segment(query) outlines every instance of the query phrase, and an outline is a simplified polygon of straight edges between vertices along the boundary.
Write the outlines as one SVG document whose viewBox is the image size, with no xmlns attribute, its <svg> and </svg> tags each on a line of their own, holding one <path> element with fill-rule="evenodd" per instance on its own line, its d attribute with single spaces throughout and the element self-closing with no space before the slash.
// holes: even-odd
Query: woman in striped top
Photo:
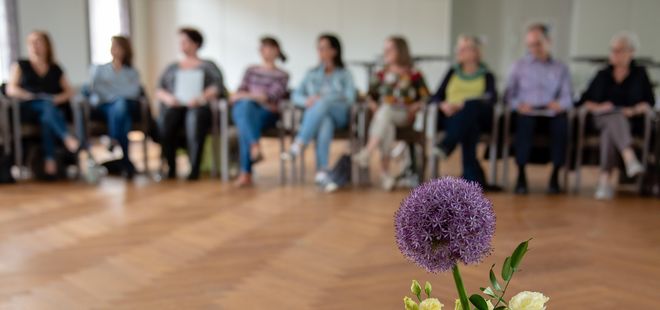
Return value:
<svg viewBox="0 0 660 310">
<path fill-rule="evenodd" d="M 289 74 L 276 66 L 277 58 L 284 62 L 286 58 L 281 49 L 277 40 L 270 37 L 261 38 L 260 54 L 263 60 L 262 64 L 249 67 L 246 71 L 241 84 L 237 92 L 230 97 L 233 105 L 232 116 L 238 130 L 239 140 L 240 165 L 241 173 L 235 185 L 243 187 L 252 185 L 252 165 L 263 159 L 259 141 L 261 130 L 274 126 L 279 117 L 279 104 L 286 95 L 289 76 Z"/>
</svg>

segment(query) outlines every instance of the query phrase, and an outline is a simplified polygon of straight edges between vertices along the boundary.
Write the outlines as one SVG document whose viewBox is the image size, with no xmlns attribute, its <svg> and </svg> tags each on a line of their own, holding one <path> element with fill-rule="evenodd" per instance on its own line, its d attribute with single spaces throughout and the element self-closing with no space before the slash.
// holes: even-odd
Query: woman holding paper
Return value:
<svg viewBox="0 0 660 310">
<path fill-rule="evenodd" d="M 329 150 L 335 128 L 343 128 L 348 126 L 350 107 L 356 100 L 356 90 L 351 73 L 345 67 L 343 61 L 340 40 L 333 34 L 322 34 L 317 41 L 317 48 L 320 64 L 308 71 L 300 85 L 295 90 L 292 95 L 292 100 L 297 106 L 305 108 L 300 128 L 288 154 L 284 154 L 285 157 L 295 157 L 314 139 L 316 146 L 316 164 L 317 172 L 315 180 L 320 185 L 327 181 Z"/>
<path fill-rule="evenodd" d="M 247 69 L 237 92 L 230 97 L 233 105 L 232 116 L 238 130 L 240 161 L 240 174 L 235 184 L 240 187 L 252 186 L 252 165 L 263 159 L 259 140 L 262 130 L 275 125 L 279 117 L 279 104 L 286 95 L 289 76 L 287 72 L 279 68 L 276 63 L 279 58 L 283 63 L 286 59 L 277 40 L 271 37 L 263 37 L 261 42 L 259 51 L 263 60 L 263 64 L 251 66 Z"/>
<path fill-rule="evenodd" d="M 211 123 L 211 113 L 208 103 L 222 95 L 223 87 L 223 78 L 220 70 L 212 61 L 199 59 L 197 51 L 202 47 L 203 38 L 200 32 L 191 28 L 181 28 L 179 32 L 179 43 L 183 58 L 167 67 L 160 80 L 159 87 L 156 92 L 156 98 L 163 104 L 159 121 L 159 128 L 161 136 L 162 151 L 168 165 L 168 179 L 176 178 L 176 159 L 177 135 L 180 129 L 184 127 L 191 170 L 187 180 L 197 180 L 199 176 L 200 163 L 205 139 Z"/>
<path fill-rule="evenodd" d="M 614 193 L 610 179 L 612 169 L 618 165 L 619 153 L 625 166 L 625 172 L 630 178 L 644 172 L 644 167 L 639 161 L 632 147 L 632 133 L 641 131 L 644 115 L 650 112 L 655 101 L 652 84 L 645 68 L 634 61 L 634 55 L 637 45 L 636 35 L 628 33 L 620 33 L 613 37 L 610 44 L 609 64 L 598 72 L 583 95 L 581 102 L 594 116 L 594 123 L 600 131 L 600 164 L 601 174 L 595 195 L 595 199 L 613 199 Z"/>
<path fill-rule="evenodd" d="M 22 101 L 20 105 L 20 113 L 22 121 L 38 123 L 41 129 L 41 141 L 44 154 L 44 174 L 54 179 L 58 172 L 55 157 L 55 143 L 58 138 L 70 152 L 76 152 L 79 147 L 79 141 L 69 133 L 62 108 L 66 105 L 72 96 L 73 92 L 62 70 L 55 61 L 53 49 L 49 35 L 41 31 L 34 31 L 27 36 L 27 43 L 28 59 L 20 60 L 12 67 L 7 89 L 8 95 Z"/>
<path fill-rule="evenodd" d="M 485 185 L 485 176 L 477 158 L 476 148 L 481 130 L 490 127 L 493 107 L 497 100 L 497 95 L 494 76 L 481 60 L 480 41 L 476 36 L 460 36 L 457 42 L 456 51 L 457 63 L 449 70 L 435 95 L 431 98 L 430 103 L 439 105 L 439 120 L 438 124 L 445 128 L 445 136 L 433 151 L 442 159 L 448 157 L 460 143 L 462 147 L 463 178 Z"/>
</svg>

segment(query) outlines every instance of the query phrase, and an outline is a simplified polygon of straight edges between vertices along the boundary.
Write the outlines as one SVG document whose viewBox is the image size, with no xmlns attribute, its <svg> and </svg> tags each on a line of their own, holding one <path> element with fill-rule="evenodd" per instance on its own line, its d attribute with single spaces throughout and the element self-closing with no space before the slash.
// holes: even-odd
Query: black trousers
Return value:
<svg viewBox="0 0 660 310">
<path fill-rule="evenodd" d="M 176 176 L 176 150 L 179 145 L 182 130 L 185 132 L 185 137 L 186 145 L 191 167 L 191 176 L 198 176 L 205 139 L 211 125 L 211 112 L 209 106 L 203 106 L 194 108 L 182 107 L 163 107 L 158 123 L 161 136 L 162 153 L 166 160 L 169 168 L 168 173 L 170 177 Z"/>
<path fill-rule="evenodd" d="M 516 131 L 515 140 L 516 160 L 519 167 L 524 167 L 528 162 L 530 157 L 533 144 L 533 139 L 535 134 L 548 134 L 550 138 L 551 159 L 555 167 L 560 167 L 564 165 L 566 158 L 566 150 L 568 134 L 568 118 L 566 112 L 554 117 L 547 117 L 529 116 L 517 114 L 516 119 Z M 545 128 L 535 128 L 542 122 Z"/>
</svg>

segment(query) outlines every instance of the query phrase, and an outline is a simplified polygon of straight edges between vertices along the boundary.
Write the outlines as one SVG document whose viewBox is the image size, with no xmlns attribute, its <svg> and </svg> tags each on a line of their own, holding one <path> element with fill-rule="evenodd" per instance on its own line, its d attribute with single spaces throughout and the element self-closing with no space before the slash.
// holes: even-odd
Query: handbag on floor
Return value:
<svg viewBox="0 0 660 310">
<path fill-rule="evenodd" d="M 325 190 L 328 191 L 333 191 L 337 189 L 345 186 L 350 183 L 351 179 L 352 169 L 352 160 L 350 155 L 344 153 L 335 164 L 329 173 L 329 180 L 328 184 L 335 184 L 330 187 L 332 190 Z"/>
</svg>

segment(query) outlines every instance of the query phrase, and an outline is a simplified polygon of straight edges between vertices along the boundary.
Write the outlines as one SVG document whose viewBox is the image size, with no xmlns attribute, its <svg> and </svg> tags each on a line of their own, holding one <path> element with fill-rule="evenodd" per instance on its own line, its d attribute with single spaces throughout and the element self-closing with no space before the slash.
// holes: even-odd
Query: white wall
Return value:
<svg viewBox="0 0 660 310">
<path fill-rule="evenodd" d="M 390 34 L 404 34 L 408 39 L 414 54 L 447 55 L 449 50 L 451 0 L 276 0 L 272 1 L 252 0 L 142 0 L 148 2 L 148 8 L 143 16 L 150 21 L 144 26 L 148 28 L 150 50 L 148 63 L 144 65 L 150 72 L 145 75 L 150 85 L 155 85 L 156 79 L 166 65 L 177 58 L 176 29 L 183 25 L 187 25 L 199 28 L 205 36 L 206 42 L 201 52 L 202 56 L 213 60 L 221 66 L 230 89 L 236 89 L 245 68 L 249 65 L 258 62 L 258 39 L 265 34 L 276 35 L 289 58 L 284 67 L 291 73 L 291 87 L 298 83 L 305 71 L 317 63 L 315 41 L 319 33 L 326 31 L 338 33 L 343 44 L 345 60 L 371 60 L 381 52 L 384 39 Z M 431 87 L 436 87 L 447 65 L 435 63 L 421 65 Z M 365 89 L 366 73 L 358 68 L 351 67 L 359 87 Z"/>
<path fill-rule="evenodd" d="M 534 22 L 540 22 L 550 25 L 553 44 L 553 53 L 557 58 L 568 62 L 570 41 L 572 0 L 460 0 L 453 3 L 452 42 L 454 42 L 457 36 L 464 33 L 480 36 L 485 39 L 484 58 L 499 79 L 498 85 L 500 88 L 504 87 L 506 77 L 513 62 L 525 54 L 524 39 L 525 27 Z"/>
<path fill-rule="evenodd" d="M 575 0 L 575 7 L 573 11 L 573 28 L 571 40 L 571 56 L 607 56 L 609 48 L 609 41 L 614 34 L 622 30 L 631 31 L 638 35 L 641 45 L 637 53 L 640 56 L 652 57 L 655 61 L 660 61 L 660 22 L 658 18 L 660 11 L 660 0 L 629 0 L 625 1 L 615 0 Z M 597 68 L 589 65 L 576 65 L 573 70 L 576 81 L 582 87 L 587 84 L 591 76 Z M 649 70 L 654 80 L 658 81 L 660 77 L 659 69 Z"/>
<path fill-rule="evenodd" d="M 17 3 L 19 36 L 21 41 L 21 50 L 20 55 L 26 56 L 25 38 L 32 30 L 44 30 L 50 33 L 55 51 L 55 56 L 73 84 L 80 84 L 87 80 L 89 57 L 86 12 L 85 0 L 19 0 Z"/>
</svg>

